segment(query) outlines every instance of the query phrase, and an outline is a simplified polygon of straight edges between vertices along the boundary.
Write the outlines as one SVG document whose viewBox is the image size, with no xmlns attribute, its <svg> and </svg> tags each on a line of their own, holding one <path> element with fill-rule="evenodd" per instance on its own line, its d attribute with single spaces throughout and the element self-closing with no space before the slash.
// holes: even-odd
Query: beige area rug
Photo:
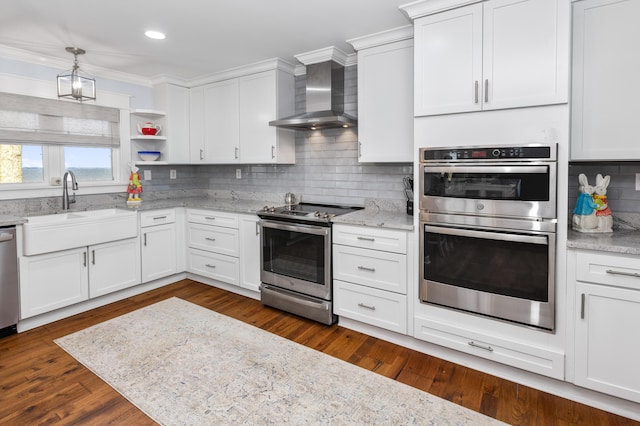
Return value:
<svg viewBox="0 0 640 426">
<path fill-rule="evenodd" d="M 474 425 L 492 425 L 500 422 L 421 391 L 280 337 L 250 325 L 177 298 L 171 298 L 55 340 L 57 344 L 100 377 L 158 423 L 165 425 L 272 424 L 303 424 Z"/>
</svg>

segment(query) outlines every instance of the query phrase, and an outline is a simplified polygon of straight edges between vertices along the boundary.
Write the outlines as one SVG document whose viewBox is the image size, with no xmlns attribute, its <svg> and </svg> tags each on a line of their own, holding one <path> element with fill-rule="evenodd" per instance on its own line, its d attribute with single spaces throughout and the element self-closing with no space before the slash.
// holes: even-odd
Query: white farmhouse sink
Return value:
<svg viewBox="0 0 640 426">
<path fill-rule="evenodd" d="M 113 208 L 100 210 L 64 213 L 41 216 L 29 217 L 27 222 L 23 226 L 23 249 L 24 255 L 32 255 L 80 247 L 129 238 L 136 237 L 138 232 L 137 212 L 133 211 Z"/>
</svg>

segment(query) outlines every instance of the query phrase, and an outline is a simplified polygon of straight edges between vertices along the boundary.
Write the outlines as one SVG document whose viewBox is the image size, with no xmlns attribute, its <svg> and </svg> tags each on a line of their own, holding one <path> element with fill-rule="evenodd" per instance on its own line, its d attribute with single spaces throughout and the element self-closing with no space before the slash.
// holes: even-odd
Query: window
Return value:
<svg viewBox="0 0 640 426">
<path fill-rule="evenodd" d="M 53 178 L 61 178 L 66 170 L 72 170 L 79 181 L 105 184 L 117 180 L 115 174 L 120 142 L 120 110 L 116 108 L 6 93 L 0 93 L 0 186 L 17 189 L 22 186 L 37 187 L 48 186 Z"/>
</svg>

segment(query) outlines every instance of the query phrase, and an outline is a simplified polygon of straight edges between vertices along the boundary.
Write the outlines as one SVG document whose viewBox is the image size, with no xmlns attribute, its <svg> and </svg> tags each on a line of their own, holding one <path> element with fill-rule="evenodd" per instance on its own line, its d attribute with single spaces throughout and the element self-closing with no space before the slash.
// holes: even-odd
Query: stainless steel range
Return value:
<svg viewBox="0 0 640 426">
<path fill-rule="evenodd" d="M 261 232 L 261 300 L 264 304 L 326 324 L 333 324 L 337 318 L 333 313 L 332 300 L 331 218 L 358 210 L 361 208 L 305 203 L 277 207 L 266 207 L 259 212 Z"/>
</svg>

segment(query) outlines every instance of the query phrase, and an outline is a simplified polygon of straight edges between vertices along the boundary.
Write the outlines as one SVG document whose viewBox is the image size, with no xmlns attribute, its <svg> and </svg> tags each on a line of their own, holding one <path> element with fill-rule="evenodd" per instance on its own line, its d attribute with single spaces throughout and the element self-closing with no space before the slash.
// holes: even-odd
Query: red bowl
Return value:
<svg viewBox="0 0 640 426">
<path fill-rule="evenodd" d="M 141 128 L 142 134 L 145 135 L 156 135 L 157 131 L 157 129 L 155 128 Z"/>
</svg>

